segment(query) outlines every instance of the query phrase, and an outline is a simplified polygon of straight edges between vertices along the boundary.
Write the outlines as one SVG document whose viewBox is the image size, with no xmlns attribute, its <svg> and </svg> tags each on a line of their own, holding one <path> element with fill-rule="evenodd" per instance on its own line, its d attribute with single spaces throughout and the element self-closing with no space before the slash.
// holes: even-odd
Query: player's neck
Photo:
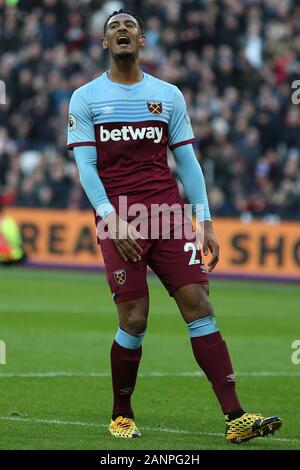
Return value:
<svg viewBox="0 0 300 470">
<path fill-rule="evenodd" d="M 108 75 L 109 79 L 113 81 L 121 84 L 130 85 L 134 84 L 143 80 L 143 73 L 138 63 L 134 61 L 129 63 L 125 60 L 120 61 L 114 61 L 111 63 L 111 67 L 109 71 L 108 70 Z"/>
</svg>

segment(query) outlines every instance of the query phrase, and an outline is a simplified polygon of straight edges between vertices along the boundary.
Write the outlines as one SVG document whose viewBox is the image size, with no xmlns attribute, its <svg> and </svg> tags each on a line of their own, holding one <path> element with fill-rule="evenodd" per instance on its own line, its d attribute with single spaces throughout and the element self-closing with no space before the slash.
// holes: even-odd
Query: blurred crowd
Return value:
<svg viewBox="0 0 300 470">
<path fill-rule="evenodd" d="M 108 55 L 102 51 L 100 44 L 104 21 L 111 12 L 123 6 L 133 11 L 144 19 L 148 47 L 141 52 L 143 70 L 179 86 L 185 96 L 191 117 L 196 138 L 196 152 L 205 174 L 212 214 L 218 216 L 249 217 L 277 219 L 300 219 L 300 105 L 292 102 L 292 92 L 297 98 L 297 89 L 292 89 L 292 83 L 300 78 L 300 0 L 148 0 L 114 1 L 92 0 L 0 0 L 0 79 L 6 83 L 6 104 L 0 104 L 0 190 L 8 204 L 31 207 L 86 209 L 89 204 L 80 186 L 76 167 L 71 153 L 66 150 L 66 130 L 68 103 L 73 90 L 96 77 L 108 68 Z"/>
</svg>

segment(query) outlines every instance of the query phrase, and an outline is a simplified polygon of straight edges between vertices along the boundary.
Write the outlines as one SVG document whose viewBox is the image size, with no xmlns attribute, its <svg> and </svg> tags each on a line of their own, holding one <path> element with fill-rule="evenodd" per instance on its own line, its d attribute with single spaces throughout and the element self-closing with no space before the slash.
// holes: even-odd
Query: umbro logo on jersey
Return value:
<svg viewBox="0 0 300 470">
<path fill-rule="evenodd" d="M 152 140 L 156 143 L 160 143 L 162 139 L 163 133 L 163 128 L 159 127 L 152 127 L 134 128 L 131 126 L 123 126 L 119 129 L 112 129 L 111 131 L 103 128 L 103 126 L 100 126 L 100 142 L 106 142 L 110 140 L 115 141 L 119 141 L 140 140 L 147 139 Z"/>
<path fill-rule="evenodd" d="M 160 102 L 147 102 L 148 110 L 153 114 L 161 114 L 162 112 L 162 103 Z"/>
<path fill-rule="evenodd" d="M 103 114 L 112 114 L 114 109 L 114 107 L 110 106 L 106 106 L 100 109 L 102 115 Z"/>
</svg>

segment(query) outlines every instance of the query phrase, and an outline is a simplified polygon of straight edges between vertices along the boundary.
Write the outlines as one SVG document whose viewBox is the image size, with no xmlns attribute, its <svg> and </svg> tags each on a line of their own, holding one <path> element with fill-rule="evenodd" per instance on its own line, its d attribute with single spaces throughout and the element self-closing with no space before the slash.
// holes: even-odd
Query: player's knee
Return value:
<svg viewBox="0 0 300 470">
<path fill-rule="evenodd" d="M 202 283 L 200 286 L 200 288 L 204 291 L 207 296 L 209 296 L 209 287 L 208 283 Z"/>
<path fill-rule="evenodd" d="M 118 312 L 119 314 L 120 326 L 126 331 L 134 335 L 138 335 L 145 332 L 147 327 L 148 303 L 143 301 L 130 301 L 123 304 L 123 305 L 119 304 Z"/>
<path fill-rule="evenodd" d="M 133 314 L 132 314 L 127 317 L 126 321 L 124 321 L 124 328 L 129 332 L 133 334 L 140 334 L 145 332 L 147 327 L 147 322 L 146 318 L 140 317 Z M 121 326 L 122 328 L 122 323 Z"/>
<path fill-rule="evenodd" d="M 205 317 L 209 315 L 213 314 L 213 308 L 208 296 L 209 296 L 209 288 L 208 284 L 202 284 L 200 287 L 200 293 L 198 301 L 198 307 L 196 310 L 199 314 L 199 318 Z"/>
<path fill-rule="evenodd" d="M 196 289 L 187 297 L 184 308 L 184 314 L 185 320 L 189 323 L 196 320 L 200 318 L 206 317 L 213 314 L 213 309 L 208 297 L 208 285 L 204 285 Z"/>
<path fill-rule="evenodd" d="M 213 311 L 212 306 L 208 299 L 201 299 L 201 301 L 198 301 L 192 309 L 191 307 L 189 321 L 193 321 L 200 318 L 206 317 L 213 314 Z"/>
<path fill-rule="evenodd" d="M 120 323 L 120 326 L 130 333 L 135 334 L 140 334 L 145 332 L 147 327 L 147 312 L 142 311 L 139 307 L 131 306 L 124 315 L 123 313 Z"/>
</svg>

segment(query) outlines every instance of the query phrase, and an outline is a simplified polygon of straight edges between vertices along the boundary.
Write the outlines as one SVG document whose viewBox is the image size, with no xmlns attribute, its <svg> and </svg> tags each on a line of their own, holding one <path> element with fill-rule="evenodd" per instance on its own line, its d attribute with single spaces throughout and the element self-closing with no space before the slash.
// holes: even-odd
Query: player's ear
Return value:
<svg viewBox="0 0 300 470">
<path fill-rule="evenodd" d="M 102 47 L 104 50 L 108 48 L 108 44 L 105 35 L 104 38 L 103 36 L 101 40 L 102 44 Z"/>
<path fill-rule="evenodd" d="M 146 40 L 145 35 L 141 34 L 143 35 L 140 35 L 139 43 L 140 41 L 140 47 L 144 47 L 146 42 Z"/>
</svg>

